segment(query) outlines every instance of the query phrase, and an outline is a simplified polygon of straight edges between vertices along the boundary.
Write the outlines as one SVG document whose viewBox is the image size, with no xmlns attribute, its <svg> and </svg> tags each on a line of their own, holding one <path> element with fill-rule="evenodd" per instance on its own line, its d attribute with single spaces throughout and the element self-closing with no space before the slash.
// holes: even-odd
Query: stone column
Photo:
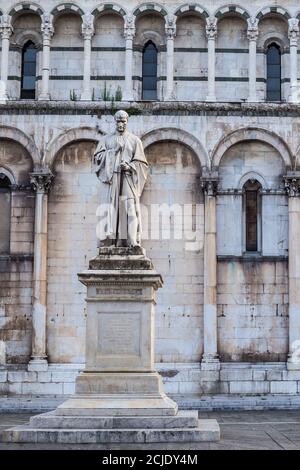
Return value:
<svg viewBox="0 0 300 470">
<path fill-rule="evenodd" d="M 36 193 L 35 214 L 34 262 L 33 287 L 33 303 L 32 322 L 33 326 L 32 341 L 32 352 L 31 359 L 28 365 L 28 370 L 47 370 L 48 365 L 46 351 L 46 309 L 47 279 L 47 218 L 48 212 L 47 208 L 48 198 L 47 194 L 50 187 L 53 176 L 48 169 L 35 171 L 31 175 L 31 182 Z"/>
<path fill-rule="evenodd" d="M 133 101 L 133 82 L 132 78 L 133 72 L 133 39 L 135 35 L 135 21 L 133 15 L 126 15 L 125 20 L 124 28 L 125 46 L 125 87 L 123 99 L 126 101 Z"/>
<path fill-rule="evenodd" d="M 300 237 L 300 172 L 290 172 L 285 178 L 285 185 L 289 199 L 288 200 L 289 234 L 289 352 L 287 364 L 288 369 L 296 369 L 300 370 L 300 245 L 299 241 Z"/>
<path fill-rule="evenodd" d="M 48 14 L 44 14 L 42 17 L 42 21 L 41 28 L 43 45 L 42 54 L 42 82 L 41 91 L 38 98 L 40 100 L 50 100 L 49 87 L 50 63 L 50 44 L 54 31 L 52 20 L 52 16 Z"/>
<path fill-rule="evenodd" d="M 7 91 L 8 70 L 9 56 L 9 45 L 10 41 L 9 40 L 13 30 L 11 23 L 11 16 L 7 15 L 2 15 L 0 19 L 0 32 L 2 41 L 1 62 L 1 71 L 0 94 L 0 103 L 5 103 L 8 98 Z"/>
<path fill-rule="evenodd" d="M 83 90 L 81 96 L 81 100 L 92 100 L 91 85 L 91 43 L 92 37 L 94 33 L 94 19 L 93 15 L 89 14 L 84 14 L 82 17 L 82 33 L 84 40 L 84 60 L 83 83 Z"/>
<path fill-rule="evenodd" d="M 216 101 L 215 86 L 215 41 L 217 33 L 217 19 L 213 17 L 212 19 L 211 17 L 206 19 L 206 32 L 208 44 L 208 93 L 206 101 Z"/>
<path fill-rule="evenodd" d="M 247 20 L 248 26 L 247 34 L 249 42 L 249 89 L 248 102 L 257 102 L 256 87 L 256 51 L 257 47 L 258 29 L 258 19 L 252 17 Z"/>
<path fill-rule="evenodd" d="M 297 55 L 299 34 L 299 20 L 296 18 L 292 18 L 288 20 L 289 24 L 289 30 L 288 34 L 290 43 L 290 90 L 289 101 L 292 102 L 299 103 L 300 99 L 300 92 L 298 89 L 298 59 Z"/>
<path fill-rule="evenodd" d="M 204 259 L 204 349 L 201 366 L 202 369 L 211 370 L 218 370 L 220 367 L 217 350 L 217 266 L 216 243 L 216 197 L 218 178 L 216 174 L 212 173 L 201 177 L 201 183 L 205 196 L 205 200 Z"/>
<path fill-rule="evenodd" d="M 166 67 L 167 71 L 166 76 L 166 93 L 165 100 L 170 101 L 175 99 L 174 86 L 174 38 L 176 34 L 176 16 L 172 15 L 167 15 L 165 22 L 165 29 L 167 41 L 167 56 Z"/>
</svg>

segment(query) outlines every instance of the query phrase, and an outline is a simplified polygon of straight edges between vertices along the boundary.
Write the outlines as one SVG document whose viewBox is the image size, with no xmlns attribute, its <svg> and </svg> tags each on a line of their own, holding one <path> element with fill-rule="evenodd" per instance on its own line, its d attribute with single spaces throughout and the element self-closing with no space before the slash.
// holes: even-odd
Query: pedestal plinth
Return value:
<svg viewBox="0 0 300 470">
<path fill-rule="evenodd" d="M 58 407 L 57 414 L 74 414 L 81 409 L 86 413 L 105 416 L 110 415 L 176 416 L 177 404 L 168 398 L 163 392 L 161 378 L 154 368 L 154 351 L 155 291 L 162 286 L 162 278 L 153 268 L 151 261 L 147 259 L 142 249 L 129 250 L 128 248 L 102 248 L 98 256 L 90 261 L 89 269 L 79 274 L 79 279 L 87 288 L 86 368 L 76 379 L 76 396 Z"/>
<path fill-rule="evenodd" d="M 198 411 L 178 411 L 177 404 L 164 394 L 161 376 L 155 371 L 154 363 L 155 292 L 162 286 L 162 278 L 153 268 L 152 264 L 141 248 L 130 250 L 126 248 L 100 248 L 98 256 L 90 261 L 89 269 L 80 273 L 78 278 L 87 288 L 86 368 L 77 378 L 75 395 L 67 400 L 54 411 L 33 417 L 28 425 L 4 431 L 4 440 L 12 442 L 66 442 L 70 443 L 103 442 L 132 442 L 136 443 L 214 441 L 220 438 L 220 430 L 216 420 L 198 420 Z"/>
</svg>

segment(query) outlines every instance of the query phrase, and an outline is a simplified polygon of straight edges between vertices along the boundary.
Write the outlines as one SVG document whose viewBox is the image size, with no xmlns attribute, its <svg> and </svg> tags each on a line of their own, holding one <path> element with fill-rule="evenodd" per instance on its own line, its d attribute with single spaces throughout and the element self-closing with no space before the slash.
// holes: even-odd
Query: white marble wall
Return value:
<svg viewBox="0 0 300 470">
<path fill-rule="evenodd" d="M 174 40 L 174 84 L 175 96 L 180 100 L 205 100 L 207 96 L 207 68 L 208 64 L 207 41 L 205 28 L 206 16 L 217 16 L 216 56 L 216 93 L 218 101 L 245 101 L 249 94 L 248 78 L 249 74 L 249 41 L 247 37 L 247 17 L 259 17 L 257 47 L 257 98 L 261 101 L 265 100 L 266 84 L 261 80 L 266 78 L 266 57 L 264 51 L 267 44 L 271 41 L 277 41 L 282 51 L 282 99 L 286 102 L 289 98 L 290 57 L 289 52 L 288 19 L 299 15 L 299 7 L 295 0 L 286 0 L 280 3 L 276 11 L 269 12 L 264 1 L 244 2 L 231 10 L 220 0 L 211 0 L 204 10 L 198 3 L 185 4 L 174 1 L 163 1 L 160 5 L 153 3 L 142 9 L 142 14 L 136 13 L 137 6 L 142 6 L 140 2 L 122 0 L 115 5 L 101 9 L 104 4 L 92 1 L 78 2 L 70 10 L 66 2 L 57 12 L 55 8 L 61 3 L 56 1 L 40 1 L 40 11 L 33 4 L 31 11 L 18 9 L 14 10 L 15 3 L 11 0 L 5 2 L 0 2 L 0 10 L 6 14 L 11 13 L 13 30 L 10 40 L 12 48 L 24 46 L 24 38 L 31 38 L 41 49 L 40 15 L 44 12 L 53 12 L 54 35 L 51 39 L 50 70 L 50 92 L 52 100 L 70 100 L 70 93 L 78 99 L 81 97 L 84 56 L 83 47 L 83 37 L 81 33 L 82 14 L 94 12 L 94 34 L 92 38 L 92 48 L 109 48 L 113 50 L 92 50 L 90 77 L 106 77 L 98 80 L 91 79 L 92 97 L 96 100 L 100 99 L 105 82 L 111 87 L 111 96 L 120 87 L 124 95 L 125 75 L 125 50 L 117 50 L 125 47 L 123 14 L 136 14 L 136 30 L 133 55 L 134 60 L 133 77 L 141 77 L 141 54 L 138 49 L 142 48 L 147 40 L 152 39 L 159 49 L 158 76 L 164 78 L 158 82 L 158 99 L 165 99 L 166 55 L 164 51 L 166 46 L 165 15 L 177 15 L 177 34 Z M 11 50 L 9 54 L 8 93 L 13 100 L 19 97 L 21 56 L 19 51 Z M 134 79 L 134 99 L 141 100 L 141 83 L 139 79 Z M 41 75 L 41 51 L 38 55 L 38 75 Z M 40 79 L 37 83 L 37 95 L 41 86 Z M 99 5 L 100 11 L 94 11 Z M 187 52 L 180 52 L 183 47 Z"/>
</svg>

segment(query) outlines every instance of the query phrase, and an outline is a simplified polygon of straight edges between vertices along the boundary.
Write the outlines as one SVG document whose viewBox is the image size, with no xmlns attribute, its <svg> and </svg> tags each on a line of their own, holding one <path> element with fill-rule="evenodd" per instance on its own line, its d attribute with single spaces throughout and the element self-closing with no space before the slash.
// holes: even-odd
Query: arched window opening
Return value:
<svg viewBox="0 0 300 470">
<path fill-rule="evenodd" d="M 277 44 L 273 43 L 274 44 L 269 45 L 267 51 L 267 101 L 281 101 L 281 53 L 280 48 Z"/>
<path fill-rule="evenodd" d="M 24 46 L 22 52 L 22 68 L 21 91 L 21 99 L 35 99 L 36 74 L 36 47 L 32 41 L 28 41 Z"/>
<path fill-rule="evenodd" d="M 10 230 L 11 208 L 11 183 L 8 177 L 4 174 L 0 172 L 0 254 L 5 254 L 9 253 L 10 249 Z"/>
<path fill-rule="evenodd" d="M 244 201 L 245 235 L 245 246 L 246 252 L 256 252 L 260 251 L 261 238 L 260 234 L 261 230 L 261 187 L 260 183 L 256 180 L 250 180 L 245 183 L 244 188 Z"/>
<path fill-rule="evenodd" d="M 142 68 L 142 100 L 157 100 L 157 49 L 152 41 L 148 41 L 144 47 L 143 51 Z"/>
</svg>

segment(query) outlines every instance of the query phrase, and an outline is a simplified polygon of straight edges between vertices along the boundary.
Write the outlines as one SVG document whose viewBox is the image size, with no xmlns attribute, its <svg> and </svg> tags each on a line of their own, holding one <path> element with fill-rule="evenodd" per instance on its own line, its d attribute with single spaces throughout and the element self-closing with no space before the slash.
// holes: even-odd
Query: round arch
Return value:
<svg viewBox="0 0 300 470">
<path fill-rule="evenodd" d="M 272 14 L 276 14 L 284 18 L 286 21 L 291 18 L 291 16 L 288 11 L 284 8 L 279 6 L 269 6 L 271 7 L 266 7 L 262 9 L 256 14 L 256 18 L 260 21 L 261 20 L 266 16 Z"/>
<path fill-rule="evenodd" d="M 33 140 L 29 137 L 22 131 L 16 128 L 7 126 L 0 126 L 0 139 L 6 140 L 10 140 L 14 141 L 18 143 L 26 149 L 34 164 L 35 165 L 39 165 L 40 161 L 40 155 L 38 149 L 35 144 Z"/>
<path fill-rule="evenodd" d="M 92 15 L 96 17 L 100 14 L 107 11 L 108 12 L 116 13 L 124 17 L 128 14 L 127 13 L 124 8 L 119 5 L 115 3 L 103 3 L 105 4 L 101 4 L 95 8 L 92 12 Z"/>
<path fill-rule="evenodd" d="M 257 180 L 260 184 L 262 188 L 262 189 L 266 190 L 269 188 L 268 187 L 267 183 L 262 175 L 256 172 L 252 171 L 243 175 L 238 184 L 238 189 L 242 190 L 242 189 L 246 182 L 252 179 Z"/>
<path fill-rule="evenodd" d="M 179 7 L 175 12 L 175 16 L 179 17 L 178 18 L 185 13 L 189 12 L 192 13 L 194 12 L 205 18 L 208 18 L 209 16 L 208 12 L 200 5 L 196 4 L 186 4 L 184 5 Z"/>
<path fill-rule="evenodd" d="M 16 180 L 14 175 L 13 174 L 10 169 L 6 168 L 7 167 L 0 166 L 0 174 L 4 174 L 10 181 L 11 185 L 15 185 L 16 184 Z"/>
<path fill-rule="evenodd" d="M 36 47 L 40 47 L 42 44 L 42 37 L 40 33 L 34 30 L 28 29 L 29 30 L 21 31 L 22 32 L 16 34 L 15 39 L 15 43 L 21 48 L 23 48 L 26 43 L 30 40 L 34 43 Z"/>
<path fill-rule="evenodd" d="M 222 138 L 216 146 L 212 153 L 212 168 L 218 168 L 221 160 L 226 151 L 231 147 L 239 142 L 252 140 L 253 141 L 260 141 L 269 144 L 279 152 L 285 164 L 287 170 L 291 168 L 293 160 L 291 152 L 287 144 L 282 138 L 271 132 L 265 129 L 255 128 L 242 128 L 234 131 Z"/>
<path fill-rule="evenodd" d="M 297 148 L 295 155 L 295 169 L 297 169 L 297 167 L 300 167 L 300 143 L 299 146 Z"/>
<path fill-rule="evenodd" d="M 231 5 L 226 5 L 217 9 L 213 16 L 214 16 L 219 20 L 225 16 L 229 14 L 234 14 L 238 16 L 243 18 L 246 21 L 249 17 L 250 19 L 250 15 L 246 9 L 240 6 L 229 4 Z"/>
<path fill-rule="evenodd" d="M 51 12 L 51 13 L 55 19 L 56 18 L 63 13 L 71 12 L 69 13 L 75 13 L 81 16 L 85 13 L 84 12 L 80 7 L 73 3 L 62 3 L 54 8 Z"/>
<path fill-rule="evenodd" d="M 143 143 L 145 149 L 152 144 L 168 140 L 177 142 L 185 145 L 189 148 L 194 151 L 198 158 L 201 166 L 202 170 L 210 165 L 208 165 L 209 160 L 207 153 L 204 148 L 201 142 L 192 135 L 185 131 L 180 129 L 174 128 L 164 128 L 160 129 L 155 129 L 151 131 L 144 135 L 141 139 Z"/>
<path fill-rule="evenodd" d="M 86 127 L 81 127 L 67 130 L 58 135 L 53 141 L 49 143 L 46 149 L 43 161 L 43 164 L 52 168 L 54 163 L 55 158 L 57 154 L 62 148 L 71 143 L 78 141 L 86 140 L 93 141 L 97 142 L 103 134 L 98 131 L 94 128 Z"/>
<path fill-rule="evenodd" d="M 9 13 L 13 20 L 18 16 L 28 13 L 33 13 L 37 14 L 41 17 L 43 15 L 44 11 L 41 7 L 41 6 L 32 2 L 28 3 L 19 3 L 13 6 Z"/>
<path fill-rule="evenodd" d="M 167 14 L 167 12 L 165 8 L 159 4 L 157 3 L 144 3 L 140 5 L 133 11 L 133 15 L 136 16 L 136 17 L 145 12 L 153 12 L 153 11 L 158 13 L 162 16 L 165 17 Z"/>
</svg>

